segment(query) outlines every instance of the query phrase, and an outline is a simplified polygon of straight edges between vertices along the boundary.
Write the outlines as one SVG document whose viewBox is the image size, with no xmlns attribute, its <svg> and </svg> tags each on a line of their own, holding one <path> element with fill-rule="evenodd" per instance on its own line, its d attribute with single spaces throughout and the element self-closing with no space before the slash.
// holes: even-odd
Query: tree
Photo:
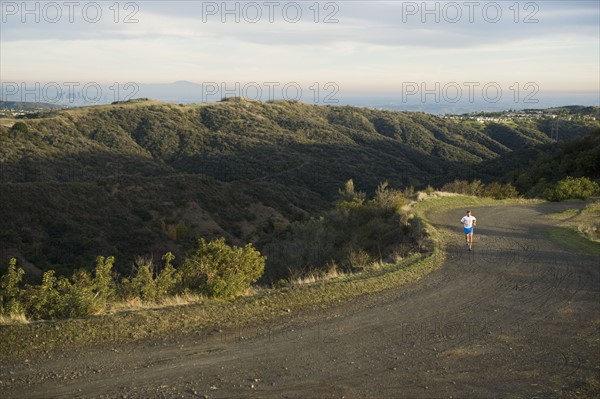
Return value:
<svg viewBox="0 0 600 399">
<path fill-rule="evenodd" d="M 12 126 L 10 130 L 13 135 L 13 137 L 15 137 L 20 134 L 27 134 L 28 132 L 28 126 L 23 122 L 18 121 L 20 122 L 17 122 Z"/>
</svg>

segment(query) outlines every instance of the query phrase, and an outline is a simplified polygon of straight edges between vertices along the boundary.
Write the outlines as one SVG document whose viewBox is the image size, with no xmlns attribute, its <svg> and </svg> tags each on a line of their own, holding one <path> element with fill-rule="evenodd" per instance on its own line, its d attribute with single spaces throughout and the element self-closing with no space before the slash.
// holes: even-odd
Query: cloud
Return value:
<svg viewBox="0 0 600 399">
<path fill-rule="evenodd" d="M 6 3 L 23 4 L 4 1 L 0 36 L 0 79 L 62 79 L 164 82 L 180 80 L 203 81 L 301 80 L 326 82 L 336 80 L 346 87 L 376 87 L 383 89 L 407 80 L 443 79 L 448 80 L 491 79 L 539 81 L 552 88 L 593 88 L 598 86 L 599 24 L 600 9 L 596 1 L 559 1 L 517 2 L 479 2 L 470 19 L 470 10 L 463 1 L 427 3 L 429 13 L 424 13 L 422 1 L 412 2 L 382 1 L 293 2 L 281 1 L 271 9 L 263 2 L 227 2 L 229 13 L 222 9 L 223 2 L 165 1 L 134 2 L 125 10 L 125 2 L 102 2 L 101 16 L 94 24 L 95 13 L 82 14 L 82 9 L 53 23 L 48 22 L 54 15 L 40 15 L 37 23 L 30 14 L 24 24 L 19 13 L 6 7 Z M 495 8 L 491 3 L 501 5 L 501 16 Z M 136 23 L 124 23 L 128 17 Z M 528 18 L 538 22 L 525 23 Z M 117 15 L 114 3 L 120 7 Z"/>
<path fill-rule="evenodd" d="M 101 16 L 96 23 L 86 22 L 97 18 L 96 8 L 85 11 L 83 6 L 72 10 L 64 6 L 60 8 L 63 14 L 57 23 L 48 23 L 47 19 L 55 19 L 54 14 L 39 7 L 38 23 L 34 22 L 35 15 L 22 15 L 22 6 L 15 2 L 20 12 L 4 10 L 1 38 L 4 42 L 41 39 L 74 40 L 130 39 L 155 37 L 193 39 L 233 39 L 243 42 L 276 46 L 329 45 L 341 42 L 354 42 L 380 45 L 445 48 L 470 48 L 498 43 L 509 43 L 524 37 L 541 37 L 555 31 L 598 37 L 598 3 L 573 1 L 566 5 L 556 1 L 520 2 L 517 8 L 510 2 L 385 2 L 361 1 L 341 2 L 238 1 L 232 2 L 147 1 L 133 3 L 137 7 L 116 10 L 113 3 L 102 3 Z M 535 23 L 524 23 L 527 19 L 539 21 Z M 121 9 L 124 3 L 117 3 Z M 20 21 L 26 17 L 26 24 Z"/>
</svg>

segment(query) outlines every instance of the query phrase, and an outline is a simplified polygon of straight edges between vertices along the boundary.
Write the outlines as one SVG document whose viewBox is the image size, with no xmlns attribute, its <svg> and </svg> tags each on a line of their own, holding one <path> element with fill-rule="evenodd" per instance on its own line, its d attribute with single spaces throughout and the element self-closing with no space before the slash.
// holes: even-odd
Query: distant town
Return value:
<svg viewBox="0 0 600 399">
<path fill-rule="evenodd" d="M 600 121 L 600 107 L 586 106 L 567 106 L 544 109 L 511 110 L 494 112 L 472 112 L 464 114 L 448 114 L 440 115 L 441 118 L 446 119 L 465 121 L 476 121 L 483 124 L 488 123 L 505 123 L 517 119 L 556 119 L 563 120 Z M 27 102 L 16 102 L 0 101 L 0 118 L 13 118 L 17 119 L 44 113 L 51 111 L 68 107 L 54 104 Z"/>
<path fill-rule="evenodd" d="M 491 123 L 489 122 L 499 123 L 508 122 L 515 119 L 557 119 L 565 120 L 600 121 L 600 107 L 581 107 L 574 106 L 567 107 L 544 109 L 518 110 L 511 110 L 499 112 L 473 112 L 465 114 L 447 114 L 440 117 L 445 119 L 460 120 L 467 120 L 476 121 L 482 123 Z"/>
<path fill-rule="evenodd" d="M 59 109 L 65 108 L 65 107 L 53 104 L 34 102 L 24 102 L 4 101 L 0 101 L 0 118 L 21 118 L 30 115 L 37 114 Z"/>
</svg>

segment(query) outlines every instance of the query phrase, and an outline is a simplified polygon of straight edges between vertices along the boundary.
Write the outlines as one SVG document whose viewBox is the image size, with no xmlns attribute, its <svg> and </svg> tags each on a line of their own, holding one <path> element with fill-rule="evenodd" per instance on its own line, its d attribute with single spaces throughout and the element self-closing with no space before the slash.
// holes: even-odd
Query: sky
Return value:
<svg viewBox="0 0 600 399">
<path fill-rule="evenodd" d="M 35 82 L 52 82 L 64 89 L 77 82 L 79 91 L 89 82 L 113 86 L 113 90 L 127 93 L 129 83 L 140 85 L 187 81 L 199 84 L 216 97 L 235 91 L 263 100 L 271 93 L 294 97 L 298 87 L 304 88 L 302 100 L 349 96 L 394 97 L 398 100 L 417 99 L 421 101 L 464 101 L 469 98 L 518 103 L 541 96 L 584 93 L 592 104 L 600 101 L 600 1 L 582 1 L 297 1 L 96 1 L 21 2 L 1 0 L 0 5 L 0 77 L 4 93 L 24 84 L 30 89 Z"/>
</svg>

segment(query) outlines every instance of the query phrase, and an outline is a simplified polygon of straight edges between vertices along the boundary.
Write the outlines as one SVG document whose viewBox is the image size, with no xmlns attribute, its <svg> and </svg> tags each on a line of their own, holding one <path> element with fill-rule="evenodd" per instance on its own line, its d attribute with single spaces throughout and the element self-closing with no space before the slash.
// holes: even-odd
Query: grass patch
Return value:
<svg viewBox="0 0 600 399">
<path fill-rule="evenodd" d="M 107 314 L 116 313 L 127 311 L 131 311 L 149 309 L 154 309 L 186 305 L 197 303 L 199 303 L 206 300 L 207 298 L 199 294 L 192 294 L 186 293 L 186 294 L 170 296 L 160 300 L 159 302 L 143 301 L 139 298 L 133 298 L 125 301 L 113 303 L 107 311 Z"/>
<path fill-rule="evenodd" d="M 580 236 L 585 238 L 591 242 L 600 243 L 600 201 L 594 201 L 586 204 L 585 208 L 579 209 L 568 209 L 562 212 L 545 215 L 547 217 L 554 220 L 559 220 L 560 227 L 564 228 L 573 229 L 579 232 Z"/>
<path fill-rule="evenodd" d="M 17 314 L 15 315 L 10 315 L 8 316 L 0 315 L 0 325 L 5 324 L 24 324 L 29 323 L 29 321 L 25 315 L 21 314 Z"/>
<path fill-rule="evenodd" d="M 596 201 L 591 203 L 590 203 L 584 208 L 582 212 L 585 214 L 589 214 L 593 215 L 600 216 L 600 201 Z"/>
<path fill-rule="evenodd" d="M 568 209 L 562 212 L 556 213 L 554 213 L 547 216 L 553 219 L 561 219 L 559 220 L 570 218 L 578 215 L 581 211 L 578 209 Z"/>
<path fill-rule="evenodd" d="M 545 231 L 545 233 L 549 238 L 558 243 L 588 254 L 600 256 L 600 243 L 589 240 L 574 229 L 565 227 L 555 227 Z"/>
</svg>

